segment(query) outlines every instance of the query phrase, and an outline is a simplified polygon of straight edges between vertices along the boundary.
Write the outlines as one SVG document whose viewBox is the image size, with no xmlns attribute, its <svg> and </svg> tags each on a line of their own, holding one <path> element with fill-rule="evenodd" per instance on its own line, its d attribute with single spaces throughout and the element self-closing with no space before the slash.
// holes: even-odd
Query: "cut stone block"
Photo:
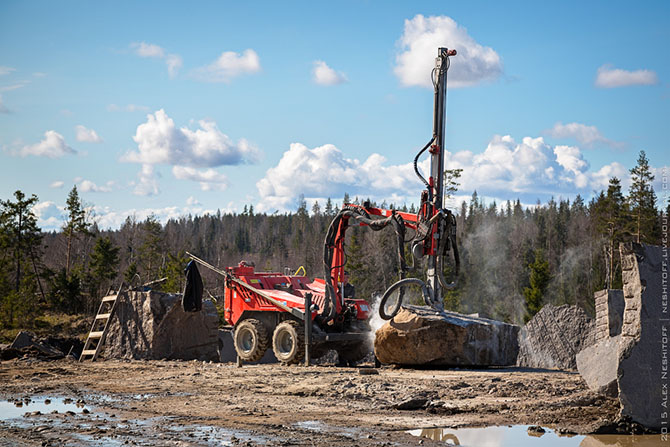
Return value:
<svg viewBox="0 0 670 447">
<path fill-rule="evenodd" d="M 618 390 L 617 378 L 618 364 L 618 348 L 621 337 L 620 335 L 615 337 L 609 337 L 594 344 L 580 351 L 576 357 L 577 368 L 581 376 L 586 382 L 590 389 L 598 393 L 613 397 L 616 397 Z"/>
<path fill-rule="evenodd" d="M 604 340 L 610 337 L 613 337 L 620 334 L 623 320 L 624 304 L 623 290 L 617 289 L 606 289 L 594 292 L 596 315 L 596 341 Z"/>
<path fill-rule="evenodd" d="M 520 332 L 518 366 L 537 368 L 568 370 L 577 370 L 576 354 L 584 348 L 592 345 L 595 341 L 595 323 L 580 307 L 567 305 L 557 306 L 547 304 L 528 322 Z"/>
<path fill-rule="evenodd" d="M 197 312 L 185 312 L 181 305 L 181 296 L 153 291 L 144 292 L 130 291 L 119 296 L 103 348 L 106 358 L 159 359 L 207 360 L 219 361 L 219 351 L 218 316 L 215 305 L 210 301 L 204 301 L 202 310 Z"/>
<path fill-rule="evenodd" d="M 375 354 L 380 363 L 391 364 L 414 365 L 467 366 L 506 366 L 515 364 L 518 351 L 517 337 L 520 327 L 499 321 L 469 316 L 452 312 L 439 313 L 427 307 L 405 306 L 397 315 L 377 330 L 374 345 Z"/>
<path fill-rule="evenodd" d="M 667 298 L 668 250 L 662 247 L 628 243 L 620 245 L 622 264 L 623 288 L 625 304 L 621 341 L 618 354 L 618 386 L 621 414 L 651 429 L 659 429 L 663 426 L 667 428 L 670 421 L 668 414 L 668 371 L 667 367 L 668 351 L 668 337 L 670 325 Z"/>
</svg>

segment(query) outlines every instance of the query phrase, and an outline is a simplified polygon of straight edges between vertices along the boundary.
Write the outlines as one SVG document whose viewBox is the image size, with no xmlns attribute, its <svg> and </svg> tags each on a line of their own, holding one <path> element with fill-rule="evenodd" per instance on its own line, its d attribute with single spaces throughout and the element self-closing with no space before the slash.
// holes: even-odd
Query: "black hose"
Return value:
<svg viewBox="0 0 670 447">
<path fill-rule="evenodd" d="M 434 136 L 417 154 L 414 159 L 413 163 L 414 169 L 416 174 L 426 187 L 429 193 L 429 202 L 432 202 L 432 191 L 430 185 L 426 179 L 422 176 L 418 169 L 418 159 L 425 151 L 434 141 Z"/>
<path fill-rule="evenodd" d="M 398 245 L 397 253 L 399 266 L 400 279 L 403 278 L 407 268 L 404 256 L 404 247 L 405 227 L 402 217 L 393 212 L 391 216 L 379 219 L 372 219 L 366 211 L 358 207 L 346 206 L 334 217 L 329 226 L 324 243 L 324 254 L 323 258 L 324 264 L 325 298 L 325 307 L 321 317 L 326 323 L 336 317 L 336 295 L 332 283 L 333 279 L 331 271 L 342 266 L 332 266 L 333 255 L 337 244 L 336 235 L 339 233 L 343 238 L 345 228 L 339 228 L 343 225 L 348 225 L 348 219 L 353 219 L 358 222 L 366 225 L 374 231 L 378 231 L 392 224 L 396 233 Z M 343 221 L 346 216 L 347 220 Z"/>
</svg>

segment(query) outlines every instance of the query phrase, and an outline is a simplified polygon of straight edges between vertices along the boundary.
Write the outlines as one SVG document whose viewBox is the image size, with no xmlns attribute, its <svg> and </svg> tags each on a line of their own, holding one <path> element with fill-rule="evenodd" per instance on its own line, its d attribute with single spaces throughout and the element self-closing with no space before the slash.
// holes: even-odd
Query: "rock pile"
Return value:
<svg viewBox="0 0 670 447">
<path fill-rule="evenodd" d="M 519 338 L 519 353 L 517 365 L 524 367 L 569 370 L 576 370 L 576 354 L 595 342 L 595 323 L 580 307 L 567 305 L 557 306 L 546 304 L 521 330 Z"/>
<path fill-rule="evenodd" d="M 197 312 L 185 312 L 181 305 L 181 296 L 153 291 L 144 292 L 130 291 L 119 296 L 114 314 L 111 320 L 103 350 L 105 358 L 160 359 L 206 360 L 219 361 L 219 351 L 218 317 L 215 305 L 210 301 L 204 301 L 202 310 Z"/>
<path fill-rule="evenodd" d="M 38 358 L 46 360 L 54 360 L 63 358 L 70 353 L 74 358 L 78 358 L 84 344 L 77 338 L 67 338 L 51 336 L 39 338 L 32 332 L 24 331 L 20 331 L 17 335 L 12 344 L 0 350 L 0 360 L 7 360 L 20 357 L 25 357 Z"/>
<path fill-rule="evenodd" d="M 397 315 L 377 330 L 374 345 L 375 354 L 380 363 L 408 365 L 473 366 L 499 366 L 514 365 L 518 350 L 517 339 L 519 327 L 498 321 L 450 312 L 439 313 L 427 307 L 405 306 Z"/>
</svg>

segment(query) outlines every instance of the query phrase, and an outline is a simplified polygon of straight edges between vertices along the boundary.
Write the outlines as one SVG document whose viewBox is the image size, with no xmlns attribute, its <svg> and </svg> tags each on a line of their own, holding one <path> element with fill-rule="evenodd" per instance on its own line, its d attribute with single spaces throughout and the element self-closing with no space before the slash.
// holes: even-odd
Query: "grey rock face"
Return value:
<svg viewBox="0 0 670 447">
<path fill-rule="evenodd" d="M 521 330 L 519 340 L 519 353 L 517 364 L 524 367 L 569 370 L 577 369 L 576 354 L 584 348 L 592 345 L 595 341 L 595 323 L 580 307 L 567 305 L 557 306 L 546 304 Z"/>
<path fill-rule="evenodd" d="M 374 344 L 375 354 L 380 362 L 387 364 L 461 366 L 505 366 L 515 364 L 518 351 L 517 339 L 519 327 L 507 323 L 450 312 L 439 313 L 429 308 L 414 306 L 406 306 L 391 320 L 377 330 Z"/>
<path fill-rule="evenodd" d="M 600 341 L 620 334 L 623 320 L 624 304 L 623 290 L 617 289 L 606 289 L 594 292 L 596 315 L 596 341 Z"/>
<path fill-rule="evenodd" d="M 668 337 L 670 327 L 667 298 L 668 251 L 661 247 L 627 243 L 620 246 L 622 260 L 623 288 L 625 306 L 621 338 L 618 354 L 618 385 L 622 416 L 630 416 L 634 421 L 653 429 L 660 429 L 663 423 L 670 423 L 668 404 Z M 663 282 L 663 272 L 666 272 L 665 289 Z M 662 420 L 663 412 L 666 416 Z"/>
<path fill-rule="evenodd" d="M 184 312 L 181 306 L 181 296 L 153 291 L 145 292 L 130 291 L 121 295 L 117 303 L 115 312 L 111 320 L 104 347 L 105 358 L 154 359 L 219 360 L 218 314 L 212 301 L 204 301 L 202 310 L 198 312 Z"/>
<path fill-rule="evenodd" d="M 614 337 L 609 337 L 594 344 L 584 349 L 577 354 L 576 358 L 577 368 L 581 376 L 586 382 L 590 389 L 598 393 L 607 395 L 612 397 L 616 397 L 618 390 L 617 378 L 618 364 L 618 349 L 621 335 Z"/>
</svg>

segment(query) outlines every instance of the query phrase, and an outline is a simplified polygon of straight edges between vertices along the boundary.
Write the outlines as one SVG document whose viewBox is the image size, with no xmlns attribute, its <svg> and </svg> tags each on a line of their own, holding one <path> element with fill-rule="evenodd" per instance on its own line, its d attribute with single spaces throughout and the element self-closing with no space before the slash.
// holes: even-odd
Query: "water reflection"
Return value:
<svg viewBox="0 0 670 447">
<path fill-rule="evenodd" d="M 528 432 L 528 426 L 518 426 L 451 429 L 447 428 L 433 428 L 410 430 L 409 434 L 437 441 L 441 441 L 450 446 L 477 447 L 505 447 L 509 446 L 530 447 L 534 446 L 549 447 L 649 447 L 663 444 L 659 435 L 561 435 L 545 427 L 546 432 L 539 438 L 537 432 Z"/>
</svg>

